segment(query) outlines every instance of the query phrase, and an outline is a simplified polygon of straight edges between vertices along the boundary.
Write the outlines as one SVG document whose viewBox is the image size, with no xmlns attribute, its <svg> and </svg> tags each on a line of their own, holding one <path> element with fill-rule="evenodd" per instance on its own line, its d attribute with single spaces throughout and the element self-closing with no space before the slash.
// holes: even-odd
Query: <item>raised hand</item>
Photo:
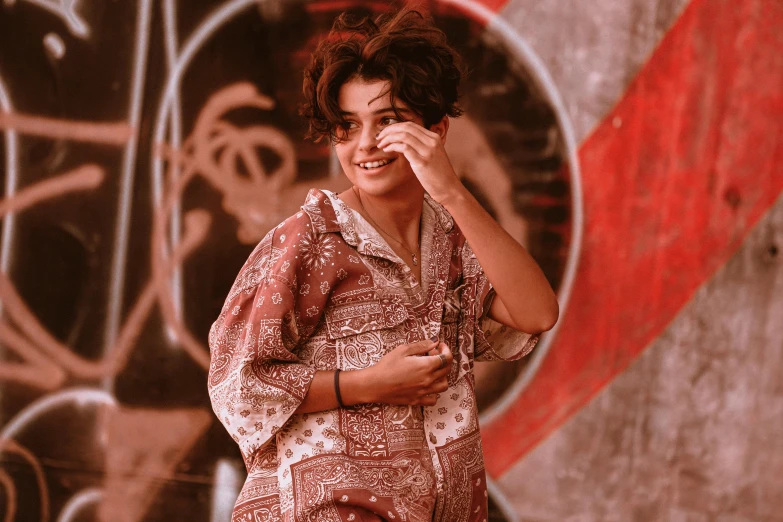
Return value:
<svg viewBox="0 0 783 522">
<path fill-rule="evenodd" d="M 431 406 L 435 404 L 437 399 L 436 395 L 448 389 L 447 377 L 451 369 L 453 357 L 447 344 L 427 340 L 399 346 L 387 354 L 375 365 L 368 369 L 368 377 L 373 381 L 373 402 L 402 405 Z"/>
<path fill-rule="evenodd" d="M 453 168 L 444 148 L 445 136 L 448 126 L 448 117 L 433 127 L 442 133 L 429 130 L 412 121 L 396 123 L 385 127 L 378 135 L 377 147 L 386 152 L 396 152 L 404 155 L 422 186 L 432 198 L 441 203 L 462 186 Z"/>
</svg>

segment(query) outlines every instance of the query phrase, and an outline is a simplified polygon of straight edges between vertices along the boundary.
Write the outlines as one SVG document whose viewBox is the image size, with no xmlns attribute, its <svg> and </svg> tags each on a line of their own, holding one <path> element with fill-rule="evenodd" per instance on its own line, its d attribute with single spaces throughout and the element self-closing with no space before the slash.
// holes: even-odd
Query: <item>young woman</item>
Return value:
<svg viewBox="0 0 783 522">
<path fill-rule="evenodd" d="M 406 10 L 381 19 L 354 21 L 343 15 L 314 54 L 304 80 L 305 111 L 313 138 L 329 138 L 352 188 L 340 194 L 312 189 L 300 212 L 283 222 L 262 240 L 243 267 L 210 334 L 209 390 L 215 412 L 240 447 L 249 475 L 235 507 L 233 520 L 480 521 L 487 519 L 487 496 L 472 372 L 475 360 L 515 360 L 529 352 L 540 333 L 553 327 L 558 317 L 557 298 L 533 258 L 484 211 L 457 178 L 444 149 L 450 118 L 461 114 L 456 104 L 460 73 L 456 56 L 440 31 L 418 12 Z M 526 334 L 510 346 L 492 347 L 482 326 L 491 319 Z"/>
</svg>

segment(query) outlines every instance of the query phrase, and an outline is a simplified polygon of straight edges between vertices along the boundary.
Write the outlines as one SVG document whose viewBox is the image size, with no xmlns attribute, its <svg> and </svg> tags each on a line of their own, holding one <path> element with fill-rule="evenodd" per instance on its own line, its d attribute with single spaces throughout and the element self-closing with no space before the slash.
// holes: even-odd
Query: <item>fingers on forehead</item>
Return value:
<svg viewBox="0 0 783 522">
<path fill-rule="evenodd" d="M 405 122 L 388 126 L 379 132 L 379 137 L 403 133 L 410 133 L 422 135 L 429 137 L 437 134 L 432 132 L 421 126 L 411 122 Z"/>
</svg>

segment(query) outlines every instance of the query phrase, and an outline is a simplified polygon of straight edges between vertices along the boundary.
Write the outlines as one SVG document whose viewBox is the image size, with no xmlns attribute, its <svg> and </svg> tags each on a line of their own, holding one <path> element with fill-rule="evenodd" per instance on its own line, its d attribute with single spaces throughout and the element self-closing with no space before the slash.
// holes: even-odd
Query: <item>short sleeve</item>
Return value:
<svg viewBox="0 0 783 522">
<path fill-rule="evenodd" d="M 214 411 L 247 459 L 264 446 L 282 428 L 304 399 L 317 370 L 301 362 L 297 354 L 297 346 L 312 332 L 322 313 L 326 297 L 314 294 L 300 295 L 297 281 L 300 267 L 296 237 L 313 232 L 307 218 L 297 222 L 291 218 L 269 233 L 254 250 L 236 278 L 218 318 L 212 326 L 209 335 L 211 362 L 208 379 L 208 388 Z"/>
<path fill-rule="evenodd" d="M 461 302 L 466 329 L 472 336 L 475 361 L 510 361 L 517 360 L 530 353 L 538 341 L 539 336 L 519 331 L 490 319 L 488 314 L 496 294 L 474 253 L 468 243 L 464 243 L 462 250 L 463 288 Z"/>
</svg>

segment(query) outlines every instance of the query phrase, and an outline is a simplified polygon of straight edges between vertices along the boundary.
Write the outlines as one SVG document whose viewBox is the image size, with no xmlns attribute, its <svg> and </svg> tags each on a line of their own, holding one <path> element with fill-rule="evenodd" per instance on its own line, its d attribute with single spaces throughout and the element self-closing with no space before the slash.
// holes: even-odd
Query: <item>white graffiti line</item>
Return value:
<svg viewBox="0 0 783 522">
<path fill-rule="evenodd" d="M 114 408 L 117 404 L 114 397 L 104 391 L 92 388 L 81 387 L 65 390 L 46 396 L 30 404 L 10 419 L 0 432 L 0 439 L 15 439 L 18 433 L 26 426 L 42 415 L 66 404 L 74 404 L 78 407 L 83 407 L 88 404 L 106 405 Z"/>
<path fill-rule="evenodd" d="M 581 176 L 577 152 L 577 143 L 571 122 L 562 99 L 556 86 L 543 62 L 524 38 L 496 13 L 476 0 L 438 0 L 442 3 L 455 6 L 485 25 L 487 30 L 500 36 L 502 41 L 508 43 L 510 49 L 528 70 L 532 71 L 539 88 L 544 92 L 552 106 L 562 132 L 567 154 L 572 198 L 572 217 L 571 240 L 563 278 L 557 299 L 561 304 L 561 309 L 565 309 L 570 298 L 582 245 L 582 237 L 584 224 Z M 480 423 L 486 425 L 493 421 L 512 405 L 527 387 L 544 359 L 562 321 L 556 325 L 554 329 L 543 336 L 536 349 L 529 364 L 519 378 L 505 390 L 501 397 L 479 415 Z"/>
<path fill-rule="evenodd" d="M 57 522 L 71 522 L 84 507 L 100 502 L 103 498 L 104 494 L 103 490 L 96 488 L 90 488 L 81 491 L 69 499 L 58 516 Z"/>
<path fill-rule="evenodd" d="M 174 65 L 170 70 L 155 120 L 155 129 L 152 142 L 156 145 L 164 143 L 166 132 L 166 118 L 172 109 L 172 105 L 180 89 L 180 82 L 184 71 L 190 64 L 194 56 L 206 41 L 210 37 L 225 23 L 250 6 L 256 5 L 258 0 L 234 0 L 227 2 L 210 13 L 183 45 Z M 164 189 L 163 158 L 153 154 L 151 158 L 153 179 L 153 191 L 162 195 Z"/>
<path fill-rule="evenodd" d="M 181 48 L 180 53 L 176 52 L 177 37 L 174 4 L 164 3 L 164 22 L 168 76 L 156 117 L 153 138 L 154 149 L 165 142 L 167 128 L 167 118 L 172 126 L 171 133 L 172 144 L 177 148 L 174 139 L 181 140 L 180 83 L 184 71 L 190 64 L 195 54 L 214 33 L 229 20 L 247 8 L 257 4 L 258 0 L 233 0 L 223 4 L 208 15 L 190 36 Z M 163 199 L 165 181 L 163 159 L 155 154 L 151 155 L 151 166 L 153 206 Z M 182 297 L 181 271 L 178 267 L 172 279 L 172 295 L 175 307 Z M 173 245 L 177 243 L 173 241 L 179 232 L 179 207 L 175 206 L 172 211 L 171 233 Z M 175 330 L 167 328 L 168 335 L 172 338 Z M 181 305 L 177 311 L 181 313 Z"/>
<path fill-rule="evenodd" d="M 164 0 L 162 6 L 164 18 L 165 53 L 167 69 L 170 73 L 177 60 L 178 42 L 176 15 L 176 5 L 175 0 Z M 170 146 L 176 150 L 180 150 L 182 141 L 181 94 L 178 88 L 172 103 L 170 115 Z M 175 312 L 179 320 L 182 316 L 184 296 L 182 279 L 183 275 L 181 266 L 176 266 L 171 278 L 172 286 L 171 291 Z M 171 212 L 170 235 L 171 246 L 179 243 L 181 233 L 181 210 L 180 201 L 176 200 Z M 153 210 L 158 207 L 163 196 L 155 190 L 154 184 L 152 201 Z M 179 165 L 175 162 L 171 167 L 169 171 L 174 180 L 180 177 Z M 175 340 L 176 336 L 171 328 L 167 328 L 167 332 L 171 341 Z M 172 342 L 170 346 L 178 346 L 177 343 Z"/>
<path fill-rule="evenodd" d="M 516 513 L 516 509 L 511 501 L 507 497 L 501 489 L 488 475 L 485 479 L 486 479 L 487 490 L 494 503 L 501 512 L 507 522 L 522 522 L 520 518 Z"/>
<path fill-rule="evenodd" d="M 241 490 L 244 480 L 244 470 L 238 461 L 227 459 L 219 459 L 216 464 L 212 490 L 211 513 L 210 521 L 215 522 L 219 522 L 230 520 L 235 502 Z"/>
<path fill-rule="evenodd" d="M 30 3 L 36 5 L 60 17 L 67 25 L 71 33 L 83 39 L 89 38 L 91 31 L 87 23 L 77 14 L 76 10 L 79 0 L 24 0 Z M 5 5 L 9 6 L 15 4 L 17 0 L 5 0 Z"/>
<path fill-rule="evenodd" d="M 61 59 L 65 54 L 65 45 L 63 41 L 60 36 L 54 33 L 48 33 L 44 38 L 43 42 L 45 47 L 50 53 L 53 57 L 57 59 Z"/>
<path fill-rule="evenodd" d="M 6 178 L 3 197 L 7 199 L 16 194 L 18 183 L 18 135 L 16 130 L 12 128 L 4 129 L 6 158 L 5 163 Z M 11 260 L 11 251 L 14 239 L 16 217 L 14 213 L 9 213 L 3 218 L 2 233 L 2 243 L 0 243 L 0 272 L 9 273 Z M 2 78 L 0 76 L 0 109 L 7 114 L 12 114 L 14 109 Z M 2 312 L 2 302 L 0 302 L 0 315 Z"/>
<path fill-rule="evenodd" d="M 150 36 L 151 0 L 139 0 L 137 15 L 137 26 L 128 123 L 134 130 L 126 146 L 124 153 L 119 196 L 119 208 L 117 213 L 111 273 L 111 280 L 107 306 L 107 321 L 104 339 L 104 356 L 115 343 L 119 329 L 124 298 L 124 280 L 127 260 L 131 207 L 138 140 L 138 131 L 142 107 L 144 82 Z M 103 384 L 110 386 L 110 377 Z"/>
</svg>

